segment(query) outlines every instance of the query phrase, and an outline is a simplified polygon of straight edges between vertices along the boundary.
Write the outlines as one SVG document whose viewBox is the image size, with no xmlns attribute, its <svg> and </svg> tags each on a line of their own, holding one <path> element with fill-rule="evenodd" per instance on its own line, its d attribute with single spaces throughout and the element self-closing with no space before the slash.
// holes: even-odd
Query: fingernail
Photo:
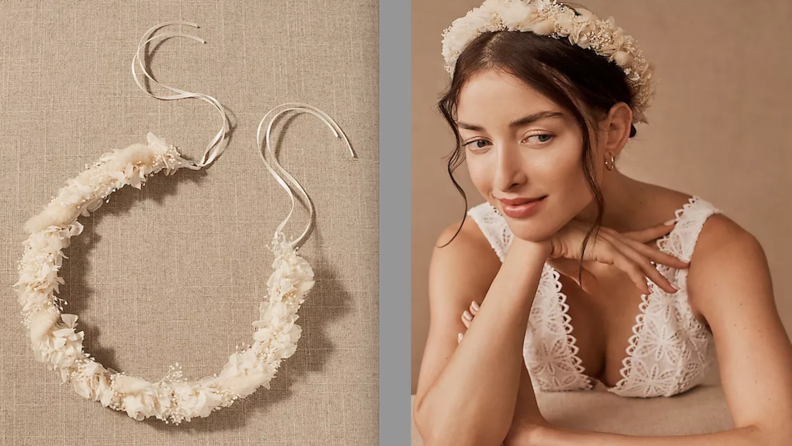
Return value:
<svg viewBox="0 0 792 446">
<path fill-rule="evenodd" d="M 462 333 L 458 333 L 458 342 L 462 342 L 461 341 L 463 337 L 463 334 Z"/>
<path fill-rule="evenodd" d="M 471 305 L 476 312 L 478 311 L 480 307 L 479 306 L 474 300 Z"/>
<path fill-rule="evenodd" d="M 472 321 L 473 318 L 469 311 L 465 310 L 463 314 L 463 317 L 468 320 L 471 321 Z"/>
<path fill-rule="evenodd" d="M 676 284 L 670 283 L 672 288 L 673 288 L 678 291 L 681 289 L 675 285 Z"/>
<path fill-rule="evenodd" d="M 671 219 L 669 220 L 665 222 L 664 221 L 664 225 L 669 225 L 674 224 L 676 223 L 676 219 Z"/>
</svg>

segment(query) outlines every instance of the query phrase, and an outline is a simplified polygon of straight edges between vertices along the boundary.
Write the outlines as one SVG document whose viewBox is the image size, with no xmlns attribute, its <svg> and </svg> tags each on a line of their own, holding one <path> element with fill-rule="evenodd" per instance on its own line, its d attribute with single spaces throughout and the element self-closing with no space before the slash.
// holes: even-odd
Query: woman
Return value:
<svg viewBox="0 0 792 446">
<path fill-rule="evenodd" d="M 457 147 L 449 161 L 449 174 L 465 159 L 475 188 L 488 201 L 470 209 L 461 223 L 450 226 L 441 235 L 430 265 L 430 328 L 416 394 L 413 419 L 427 445 L 706 445 L 787 445 L 792 432 L 792 347 L 777 314 L 766 257 L 757 240 L 705 199 L 626 177 L 615 166 L 617 157 L 644 118 L 653 94 L 651 69 L 633 40 L 610 20 L 602 22 L 587 10 L 549 1 L 488 0 L 444 32 L 444 57 L 453 81 L 438 106 L 457 137 Z M 583 390 L 600 387 L 623 397 L 653 397 L 680 394 L 702 382 L 717 351 L 722 386 L 734 420 L 734 430 L 705 435 L 649 438 L 562 429 L 549 424 L 538 410 L 534 392 Z"/>
</svg>

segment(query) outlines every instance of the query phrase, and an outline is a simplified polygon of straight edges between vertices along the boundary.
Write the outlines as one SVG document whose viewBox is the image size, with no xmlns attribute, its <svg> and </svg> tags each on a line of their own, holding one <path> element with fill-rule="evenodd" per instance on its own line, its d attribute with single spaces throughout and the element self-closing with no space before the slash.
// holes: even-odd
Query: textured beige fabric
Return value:
<svg viewBox="0 0 792 446">
<path fill-rule="evenodd" d="M 0 8 L 0 214 L 0 279 L 6 304 L 0 320 L 0 445 L 221 445 L 373 445 L 378 437 L 378 3 L 370 0 L 343 1 L 239 2 L 197 0 L 187 1 L 1 3 Z M 324 110 L 345 130 L 361 159 L 351 160 L 344 145 L 320 121 L 305 113 L 287 121 L 285 136 L 277 138 L 281 162 L 310 193 L 317 210 L 316 228 L 301 252 L 314 268 L 317 282 L 299 314 L 303 333 L 296 354 L 284 362 L 271 386 L 208 417 L 173 427 L 154 419 L 142 423 L 78 396 L 32 356 L 12 285 L 17 280 L 16 262 L 22 255 L 23 222 L 42 209 L 59 187 L 106 151 L 144 141 L 149 129 L 197 160 L 220 123 L 210 106 L 200 101 L 158 101 L 143 94 L 133 83 L 129 64 L 139 37 L 152 25 L 169 19 L 199 22 L 201 29 L 183 28 L 208 40 L 206 45 L 175 38 L 160 44 L 151 59 L 152 74 L 165 84 L 213 95 L 232 110 L 236 127 L 227 151 L 205 172 L 182 170 L 173 176 L 155 175 L 142 190 L 121 189 L 92 218 L 81 218 L 86 230 L 65 253 L 61 294 L 86 333 L 86 347 L 102 364 L 152 380 L 160 379 L 171 363 L 180 362 L 191 379 L 218 372 L 238 344 L 252 342 L 253 326 L 273 258 L 266 246 L 289 208 L 289 198 L 263 166 L 254 148 L 255 126 L 267 110 L 285 101 L 307 102 Z M 287 235 L 297 237 L 308 217 L 300 207 L 287 228 Z"/>
</svg>

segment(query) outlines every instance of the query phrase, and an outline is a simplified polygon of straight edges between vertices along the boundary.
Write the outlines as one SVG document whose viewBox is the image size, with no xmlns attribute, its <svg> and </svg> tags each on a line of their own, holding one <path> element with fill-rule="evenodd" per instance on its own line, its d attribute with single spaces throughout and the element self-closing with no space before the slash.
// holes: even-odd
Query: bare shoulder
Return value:
<svg viewBox="0 0 792 446">
<path fill-rule="evenodd" d="M 446 252 L 457 254 L 463 253 L 477 255 L 485 255 L 491 261 L 500 262 L 493 249 L 476 222 L 469 215 L 464 219 L 464 223 L 460 220 L 449 225 L 444 228 L 439 236 L 435 246 L 435 253 L 444 250 L 448 250 Z"/>
<path fill-rule="evenodd" d="M 748 277 L 742 282 L 745 287 L 756 289 L 763 288 L 769 274 L 769 270 L 763 249 L 757 238 L 725 214 L 715 213 L 707 218 L 698 234 L 690 261 L 686 285 L 689 304 L 695 318 L 709 327 L 708 315 L 723 309 L 724 299 L 729 299 L 734 293 L 726 293 L 726 288 L 733 288 L 732 280 L 737 277 Z M 672 215 L 674 209 L 681 209 L 693 195 L 659 186 L 653 185 L 649 187 L 654 205 L 652 213 L 657 212 L 652 221 L 659 221 Z"/>
<path fill-rule="evenodd" d="M 707 218 L 699 234 L 694 251 L 694 256 L 703 257 L 731 242 L 750 243 L 755 240 L 750 233 L 726 215 L 719 213 L 715 213 Z M 660 214 L 652 221 L 663 220 L 657 217 L 673 216 L 674 210 L 681 209 L 693 195 L 659 186 L 652 185 L 654 190 L 652 202 L 658 204 L 652 207 Z"/>
<path fill-rule="evenodd" d="M 733 288 L 732 279 L 739 277 L 745 277 L 741 284 L 746 287 L 747 295 L 760 295 L 749 291 L 753 289 L 764 288 L 769 280 L 769 269 L 763 248 L 757 238 L 726 215 L 717 213 L 709 216 L 702 227 L 690 260 L 687 285 L 690 304 L 697 318 L 707 320 L 708 308 L 723 307 L 723 299 L 727 299 L 734 293 L 726 293 L 726 288 Z"/>
<path fill-rule="evenodd" d="M 709 216 L 705 222 L 699 234 L 691 260 L 691 265 L 695 259 L 713 259 L 724 253 L 736 254 L 741 253 L 751 256 L 762 250 L 760 242 L 753 235 L 726 215 L 720 213 L 716 213 Z M 747 260 L 757 260 L 750 256 Z M 747 261 L 742 258 L 741 262 Z"/>
<path fill-rule="evenodd" d="M 457 301 L 462 303 L 470 296 L 481 296 L 476 299 L 479 303 L 500 269 L 501 263 L 497 255 L 475 221 L 468 216 L 463 223 L 458 221 L 444 228 L 436 241 L 431 260 L 429 277 L 430 285 L 430 301 L 438 299 Z"/>
<path fill-rule="evenodd" d="M 717 269 L 719 275 L 726 274 L 737 269 L 754 268 L 758 263 L 763 265 L 766 261 L 764 251 L 759 241 L 755 236 L 724 214 L 716 213 L 709 216 L 702 226 L 691 257 L 690 275 L 693 281 L 704 274 L 697 274 L 698 270 L 709 272 L 711 268 Z"/>
</svg>

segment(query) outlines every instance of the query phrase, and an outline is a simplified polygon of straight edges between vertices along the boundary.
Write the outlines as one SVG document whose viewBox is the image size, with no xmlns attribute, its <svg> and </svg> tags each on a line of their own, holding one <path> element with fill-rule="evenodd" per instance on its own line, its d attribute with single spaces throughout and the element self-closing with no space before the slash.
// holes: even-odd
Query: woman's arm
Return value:
<svg viewBox="0 0 792 446">
<path fill-rule="evenodd" d="M 715 215 L 708 219 L 699 237 L 688 275 L 688 292 L 691 305 L 699 309 L 712 330 L 718 355 L 723 390 L 732 415 L 735 429 L 711 434 L 669 437 L 639 437 L 591 432 L 541 428 L 536 429 L 533 438 L 524 442 L 525 445 L 565 445 L 652 446 L 656 445 L 695 446 L 713 445 L 758 446 L 789 445 L 792 440 L 792 346 L 776 311 L 771 279 L 764 251 L 756 239 L 725 216 Z"/>
<path fill-rule="evenodd" d="M 517 395 L 517 399 L 511 426 L 509 431 L 502 444 L 508 446 L 524 444 L 527 437 L 530 436 L 532 430 L 540 426 L 551 426 L 541 414 L 539 410 L 531 378 L 524 360 L 521 366 L 521 375 Z M 468 311 L 472 318 L 468 319 L 464 316 L 460 318 L 464 325 L 469 328 L 478 312 L 479 308 L 477 304 L 472 303 Z M 463 338 L 463 333 L 459 333 L 459 343 Z"/>
<path fill-rule="evenodd" d="M 449 445 L 500 445 L 509 431 L 514 412 L 523 361 L 522 350 L 529 315 L 544 263 L 551 251 L 548 245 L 514 239 L 508 254 L 492 279 L 491 271 L 482 270 L 487 263 L 481 247 L 470 240 L 473 234 L 461 232 L 455 241 L 443 248 L 435 248 L 430 268 L 430 328 L 420 375 L 414 410 L 415 423 L 427 446 Z M 464 329 L 458 316 L 474 300 L 479 300 L 485 295 L 475 321 L 467 331 L 462 342 L 457 344 L 457 334 Z M 440 241 L 448 241 L 448 234 L 443 234 Z"/>
</svg>

